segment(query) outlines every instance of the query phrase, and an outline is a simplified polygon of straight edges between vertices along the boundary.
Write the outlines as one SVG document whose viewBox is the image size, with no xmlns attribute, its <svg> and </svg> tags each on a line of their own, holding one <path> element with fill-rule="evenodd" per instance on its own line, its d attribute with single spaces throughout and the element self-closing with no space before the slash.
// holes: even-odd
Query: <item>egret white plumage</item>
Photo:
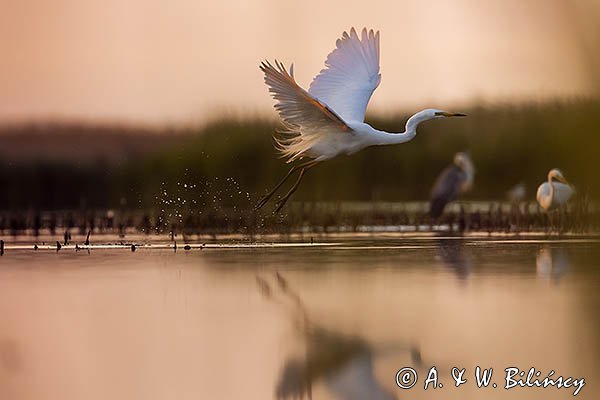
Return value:
<svg viewBox="0 0 600 400">
<path fill-rule="evenodd" d="M 547 182 L 542 183 L 538 188 L 536 197 L 539 204 L 546 211 L 552 210 L 560 207 L 566 205 L 569 200 L 575 191 L 573 187 L 568 182 L 562 173 L 559 169 L 553 168 L 555 169 L 550 170 L 547 177 Z"/>
<path fill-rule="evenodd" d="M 298 187 L 306 171 L 318 164 L 342 154 L 350 155 L 370 146 L 400 144 L 415 138 L 417 126 L 422 122 L 430 119 L 466 115 L 459 113 L 452 113 L 436 109 L 428 109 L 418 112 L 408 119 L 404 133 L 391 133 L 375 129 L 364 122 L 367 105 L 374 91 L 379 85 L 381 78 L 379 61 L 380 57 L 379 32 L 363 29 L 360 38 L 353 27 L 349 33 L 344 32 L 341 38 L 337 40 L 336 47 L 328 56 L 325 62 L 325 68 L 315 77 L 307 91 L 300 87 L 294 79 L 293 63 L 288 72 L 282 63 L 275 61 L 274 65 L 267 61 L 263 62 L 259 68 L 265 73 L 265 82 L 276 102 L 275 107 L 281 118 L 285 128 L 276 139 L 276 147 L 289 164 L 300 159 L 305 162 L 294 165 L 281 181 L 256 205 L 257 209 L 262 207 L 295 171 L 300 170 L 298 178 L 290 190 L 277 204 L 275 212 L 279 211 Z"/>
<path fill-rule="evenodd" d="M 463 152 L 455 153 L 453 163 L 444 169 L 437 178 L 435 182 L 431 193 L 430 214 L 432 218 L 439 218 L 442 214 L 445 208 L 448 203 L 455 200 L 459 195 L 471 189 L 474 177 L 474 166 L 468 154 Z"/>
</svg>

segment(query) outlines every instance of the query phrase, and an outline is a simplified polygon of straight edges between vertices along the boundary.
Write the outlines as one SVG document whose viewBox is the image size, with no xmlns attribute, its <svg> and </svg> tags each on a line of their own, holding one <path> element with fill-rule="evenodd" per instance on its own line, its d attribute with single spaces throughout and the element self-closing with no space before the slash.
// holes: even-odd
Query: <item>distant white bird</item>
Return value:
<svg viewBox="0 0 600 400">
<path fill-rule="evenodd" d="M 398 144 L 409 141 L 415 137 L 417 127 L 421 122 L 435 118 L 466 115 L 434 109 L 426 109 L 415 114 L 407 121 L 404 133 L 390 133 L 374 129 L 363 121 L 368 102 L 381 80 L 379 61 L 380 57 L 379 32 L 363 30 L 360 38 L 353 27 L 349 34 L 344 32 L 341 39 L 336 40 L 336 48 L 328 56 L 325 62 L 325 68 L 314 79 L 307 92 L 295 82 L 292 64 L 288 72 L 282 63 L 275 61 L 275 66 L 266 60 L 260 67 L 265 75 L 265 80 L 270 92 L 276 101 L 275 107 L 284 123 L 285 128 L 276 139 L 276 147 L 289 163 L 299 160 L 310 159 L 293 166 L 285 176 L 257 205 L 257 209 L 262 207 L 295 171 L 300 170 L 298 178 L 290 190 L 277 204 L 275 212 L 279 211 L 298 187 L 306 171 L 319 163 L 343 154 L 350 155 L 370 146 Z"/>
<path fill-rule="evenodd" d="M 432 218 L 439 218 L 442 214 L 446 205 L 450 202 L 455 200 L 460 194 L 470 190 L 473 184 L 474 174 L 474 167 L 468 153 L 460 152 L 455 154 L 453 163 L 442 171 L 436 180 L 433 187 L 431 195 L 430 214 Z"/>
<path fill-rule="evenodd" d="M 507 198 L 511 204 L 517 204 L 523 201 L 525 197 L 527 189 L 525 184 L 521 182 L 517 184 L 511 188 L 507 191 Z"/>
<path fill-rule="evenodd" d="M 538 188 L 536 197 L 539 204 L 543 209 L 547 211 L 555 209 L 567 204 L 567 203 L 575 191 L 572 186 L 570 186 L 560 170 L 555 168 L 549 171 L 547 181 L 541 184 Z"/>
</svg>

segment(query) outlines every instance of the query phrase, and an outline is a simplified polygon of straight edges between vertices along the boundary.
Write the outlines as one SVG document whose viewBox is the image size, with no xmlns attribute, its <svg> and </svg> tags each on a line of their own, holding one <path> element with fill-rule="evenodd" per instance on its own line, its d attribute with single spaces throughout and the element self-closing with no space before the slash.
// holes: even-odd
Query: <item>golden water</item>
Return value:
<svg viewBox="0 0 600 400">
<path fill-rule="evenodd" d="M 600 398 L 600 245 L 594 240 L 535 241 L 416 238 L 345 238 L 327 246 L 240 246 L 182 249 L 95 249 L 88 252 L 9 249 L 0 260 L 0 399 L 271 399 L 278 389 L 289 396 L 311 387 L 313 399 L 355 398 L 335 387 L 341 382 L 349 392 L 367 391 L 367 399 L 389 394 L 401 399 L 570 399 L 575 389 L 504 388 L 505 367 L 517 367 L 526 372 L 534 366 L 543 379 L 551 369 L 563 377 L 584 378 L 586 383 L 576 398 Z M 411 365 L 419 374 L 419 382 L 410 390 L 401 390 L 394 381 L 397 370 Z M 494 368 L 493 380 L 499 388 L 476 388 L 474 367 Z M 432 366 L 436 366 L 443 388 L 423 390 L 424 379 Z M 455 388 L 450 374 L 453 367 L 465 368 L 466 384 Z M 374 375 L 370 383 L 347 367 L 364 355 L 358 370 Z M 276 271 L 287 281 L 287 291 L 277 284 Z M 305 333 L 301 315 L 305 310 L 311 333 Z M 314 332 L 326 332 L 327 340 L 318 341 Z"/>
</svg>

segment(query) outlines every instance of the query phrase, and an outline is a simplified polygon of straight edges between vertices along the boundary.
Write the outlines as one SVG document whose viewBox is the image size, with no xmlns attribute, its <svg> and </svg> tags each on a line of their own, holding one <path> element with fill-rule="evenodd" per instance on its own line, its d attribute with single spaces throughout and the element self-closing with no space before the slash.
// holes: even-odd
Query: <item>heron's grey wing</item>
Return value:
<svg viewBox="0 0 600 400">
<path fill-rule="evenodd" d="M 456 199 L 464 182 L 466 181 L 466 176 L 465 172 L 455 165 L 451 165 L 442 171 L 434 184 L 431 195 L 430 215 L 434 218 L 438 218 L 442 214 L 446 204 Z"/>
</svg>

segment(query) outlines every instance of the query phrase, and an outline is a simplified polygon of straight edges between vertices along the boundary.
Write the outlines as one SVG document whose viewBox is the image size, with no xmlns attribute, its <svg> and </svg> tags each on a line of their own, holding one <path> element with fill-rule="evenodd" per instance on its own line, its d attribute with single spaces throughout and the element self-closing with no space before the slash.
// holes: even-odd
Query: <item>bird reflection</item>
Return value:
<svg viewBox="0 0 600 400">
<path fill-rule="evenodd" d="M 309 320 L 307 311 L 301 299 L 278 272 L 276 278 L 281 293 L 294 304 L 294 321 L 307 342 L 304 357 L 292 357 L 285 362 L 275 389 L 276 398 L 282 400 L 312 398 L 312 386 L 321 380 L 335 398 L 341 400 L 371 399 L 376 400 L 397 399 L 394 395 L 383 387 L 374 376 L 373 365 L 373 358 L 376 352 L 371 345 L 362 338 L 328 330 L 315 324 Z M 410 352 L 414 365 L 421 365 L 420 351 L 414 346 L 393 345 L 383 350 Z M 262 294 L 268 293 L 267 298 L 274 301 L 282 301 L 276 298 L 273 289 L 265 291 L 266 279 L 256 278 Z"/>
<path fill-rule="evenodd" d="M 546 245 L 540 249 L 536 257 L 536 271 L 539 278 L 555 283 L 558 283 L 561 278 L 567 273 L 570 267 L 570 260 L 566 249 L 562 248 L 553 248 L 548 245 Z"/>
<path fill-rule="evenodd" d="M 446 267 L 453 271 L 457 278 L 463 280 L 467 278 L 471 271 L 472 265 L 472 261 L 470 255 L 466 252 L 462 240 L 448 240 L 441 239 L 437 248 L 437 251 L 440 259 Z"/>
</svg>

